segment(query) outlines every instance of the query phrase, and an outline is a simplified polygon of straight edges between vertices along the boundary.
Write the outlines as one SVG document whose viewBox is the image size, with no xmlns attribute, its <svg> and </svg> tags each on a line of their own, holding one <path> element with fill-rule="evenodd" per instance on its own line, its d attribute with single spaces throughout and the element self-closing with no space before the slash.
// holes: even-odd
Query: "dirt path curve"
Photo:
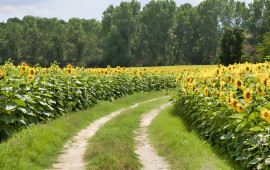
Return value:
<svg viewBox="0 0 270 170">
<path fill-rule="evenodd" d="M 86 128 L 82 130 L 67 143 L 64 147 L 63 153 L 59 155 L 58 160 L 59 163 L 53 164 L 53 168 L 55 169 L 74 170 L 84 170 L 85 168 L 85 163 L 83 159 L 83 155 L 86 149 L 88 142 L 87 142 L 91 137 L 95 135 L 95 134 L 99 129 L 99 128 L 114 117 L 118 115 L 124 111 L 128 109 L 129 108 L 124 108 L 126 109 L 121 109 L 108 115 L 97 120 L 93 122 Z M 135 104 L 129 107 L 130 108 L 132 109 L 142 104 L 146 103 L 165 98 L 169 97 L 167 96 L 158 98 L 146 101 Z"/>
<path fill-rule="evenodd" d="M 136 146 L 135 153 L 139 155 L 140 162 L 144 165 L 142 169 L 149 170 L 169 169 L 169 164 L 164 161 L 163 157 L 158 156 L 156 150 L 151 146 L 151 142 L 149 138 L 148 139 L 147 129 L 153 119 L 158 115 L 160 111 L 171 105 L 170 103 L 166 103 L 151 111 L 147 114 L 143 114 L 141 119 L 140 128 L 138 132 L 134 132 L 138 135 L 135 138 L 136 144 L 137 142 Z"/>
</svg>

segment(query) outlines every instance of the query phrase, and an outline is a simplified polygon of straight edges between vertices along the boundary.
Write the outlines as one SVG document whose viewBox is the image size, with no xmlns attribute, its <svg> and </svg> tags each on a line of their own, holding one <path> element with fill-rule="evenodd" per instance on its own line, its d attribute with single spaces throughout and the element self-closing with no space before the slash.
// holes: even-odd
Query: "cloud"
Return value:
<svg viewBox="0 0 270 170">
<path fill-rule="evenodd" d="M 3 6 L 9 5 L 13 6 L 26 5 L 31 5 L 36 4 L 47 1 L 45 0 L 0 0 L 0 4 Z"/>
</svg>

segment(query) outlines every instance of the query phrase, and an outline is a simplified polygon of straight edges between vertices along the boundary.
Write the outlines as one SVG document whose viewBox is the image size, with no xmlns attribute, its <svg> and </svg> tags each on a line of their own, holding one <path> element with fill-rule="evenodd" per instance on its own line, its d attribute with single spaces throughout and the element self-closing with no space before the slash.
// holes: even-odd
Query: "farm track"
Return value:
<svg viewBox="0 0 270 170">
<path fill-rule="evenodd" d="M 114 112 L 91 123 L 88 127 L 82 130 L 75 136 L 69 141 L 67 143 L 64 147 L 62 154 L 59 155 L 58 159 L 58 163 L 53 164 L 53 169 L 57 169 L 74 170 L 74 169 L 79 170 L 84 170 L 85 168 L 85 164 L 86 164 L 83 159 L 83 155 L 86 150 L 88 143 L 87 141 L 92 137 L 93 137 L 100 127 L 113 118 L 117 116 L 128 109 L 129 108 L 125 108 Z M 166 98 L 169 96 L 163 96 L 165 97 L 161 97 L 149 100 L 135 104 L 129 107 L 131 109 L 135 108 L 141 104 L 143 104 L 157 100 Z"/>
<path fill-rule="evenodd" d="M 147 114 L 144 114 L 141 116 L 140 129 L 134 133 L 138 135 L 135 138 L 136 144 L 136 148 L 135 153 L 139 155 L 140 162 L 142 163 L 143 167 L 142 169 L 148 170 L 153 169 L 167 169 L 169 168 L 169 164 L 165 161 L 164 161 L 163 157 L 158 156 L 156 150 L 152 147 L 150 139 L 148 138 L 148 134 L 147 130 L 149 125 L 150 125 L 152 120 L 160 113 L 160 111 L 171 105 L 171 103 L 166 103 L 152 110 Z"/>
</svg>

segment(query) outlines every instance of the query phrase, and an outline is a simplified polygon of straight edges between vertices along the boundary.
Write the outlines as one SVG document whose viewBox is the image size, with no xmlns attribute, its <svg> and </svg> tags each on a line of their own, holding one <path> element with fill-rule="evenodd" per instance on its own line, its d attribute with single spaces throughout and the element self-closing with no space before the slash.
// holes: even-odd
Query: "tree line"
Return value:
<svg viewBox="0 0 270 170">
<path fill-rule="evenodd" d="M 0 65 L 10 58 L 16 65 L 24 61 L 32 65 L 38 64 L 44 67 L 49 65 L 56 60 L 62 67 L 69 63 L 71 64 L 88 67 L 103 67 L 109 64 L 112 66 L 145 66 L 168 65 L 191 64 L 215 64 L 219 63 L 220 40 L 226 27 L 232 28 L 236 27 L 243 28 L 247 38 L 245 45 L 245 55 L 242 56 L 241 61 L 259 62 L 263 60 L 264 55 L 256 55 L 260 50 L 256 51 L 256 47 L 265 48 L 261 45 L 269 37 L 270 27 L 270 0 L 255 0 L 249 4 L 242 2 L 231 0 L 205 0 L 195 7 L 188 3 L 182 5 L 178 7 L 173 0 L 152 0 L 142 8 L 140 2 L 133 0 L 130 2 L 122 2 L 117 6 L 110 5 L 104 12 L 101 22 L 94 19 L 86 19 L 72 18 L 67 21 L 55 18 L 43 18 L 31 16 L 26 16 L 21 19 L 16 18 L 11 18 L 4 22 L 0 23 Z"/>
</svg>

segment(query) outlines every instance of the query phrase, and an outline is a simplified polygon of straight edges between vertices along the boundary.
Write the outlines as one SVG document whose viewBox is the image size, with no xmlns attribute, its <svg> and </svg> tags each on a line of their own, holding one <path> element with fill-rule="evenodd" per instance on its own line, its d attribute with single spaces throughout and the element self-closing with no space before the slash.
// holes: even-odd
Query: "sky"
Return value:
<svg viewBox="0 0 270 170">
<path fill-rule="evenodd" d="M 6 22 L 8 18 L 17 17 L 21 19 L 26 15 L 30 15 L 38 17 L 42 17 L 51 18 L 55 17 L 67 21 L 71 18 L 74 17 L 86 19 L 92 19 L 94 18 L 101 21 L 103 13 L 110 4 L 113 4 L 114 6 L 119 5 L 121 1 L 131 1 L 129 0 L 0 0 L 0 22 Z M 175 0 L 177 6 L 188 2 L 194 6 L 198 5 L 202 0 Z M 138 0 L 141 4 L 142 8 L 146 4 L 150 2 L 150 0 Z M 254 1 L 252 0 L 241 0 L 247 3 Z"/>
</svg>

